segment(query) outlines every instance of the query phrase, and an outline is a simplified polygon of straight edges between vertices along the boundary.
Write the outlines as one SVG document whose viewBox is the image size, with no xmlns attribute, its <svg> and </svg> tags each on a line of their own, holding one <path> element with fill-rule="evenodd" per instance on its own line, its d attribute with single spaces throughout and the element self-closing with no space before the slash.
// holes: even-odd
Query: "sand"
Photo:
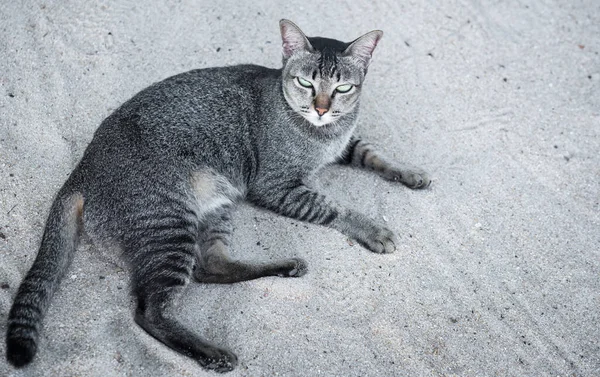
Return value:
<svg viewBox="0 0 600 377">
<path fill-rule="evenodd" d="M 309 274 L 299 279 L 266 278 L 240 284 L 220 286 L 191 284 L 181 304 L 181 319 L 205 337 L 238 353 L 240 364 L 229 376 L 600 376 L 600 6 L 597 1 L 417 2 L 332 0 L 324 3 L 292 0 L 284 2 L 200 1 L 73 1 L 5 1 L 0 10 L 0 333 L 5 334 L 7 312 L 21 280 L 34 259 L 52 198 L 80 157 L 102 119 L 142 88 L 171 75 L 196 68 L 247 63 L 278 67 L 281 59 L 278 19 L 292 19 L 308 34 L 351 40 L 375 28 L 385 32 L 371 65 L 363 94 L 360 134 L 382 148 L 391 158 L 423 167 L 435 178 L 430 190 L 413 191 L 351 168 L 329 167 L 316 177 L 314 185 L 333 199 L 372 216 L 399 233 L 401 248 L 393 255 L 374 255 L 335 231 L 295 221 L 244 205 L 235 215 L 234 256 L 266 260 L 298 255 L 309 261 Z M 4 341 L 0 342 L 0 376 L 214 376 L 153 339 L 133 323 L 134 302 L 128 293 L 127 274 L 112 257 L 83 244 L 44 321 L 38 356 L 30 366 L 19 371 L 6 364 Z"/>
</svg>

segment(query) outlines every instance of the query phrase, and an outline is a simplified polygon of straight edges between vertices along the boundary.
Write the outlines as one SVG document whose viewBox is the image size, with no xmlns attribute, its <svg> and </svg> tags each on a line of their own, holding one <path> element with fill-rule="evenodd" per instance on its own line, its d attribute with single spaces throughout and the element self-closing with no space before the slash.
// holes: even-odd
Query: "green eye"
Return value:
<svg viewBox="0 0 600 377">
<path fill-rule="evenodd" d="M 353 87 L 353 85 L 349 84 L 344 84 L 346 85 L 341 85 L 336 88 L 336 91 L 340 93 L 346 93 L 350 91 Z"/>
<path fill-rule="evenodd" d="M 310 82 L 300 77 L 297 77 L 297 80 L 300 85 L 307 88 L 311 88 L 314 86 Z"/>
</svg>

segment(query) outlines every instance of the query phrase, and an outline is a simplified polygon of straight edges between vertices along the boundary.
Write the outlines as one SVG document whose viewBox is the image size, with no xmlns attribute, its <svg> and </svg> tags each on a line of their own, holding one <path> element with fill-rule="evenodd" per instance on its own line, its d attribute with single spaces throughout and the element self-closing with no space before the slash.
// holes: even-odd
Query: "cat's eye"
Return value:
<svg viewBox="0 0 600 377">
<path fill-rule="evenodd" d="M 307 88 L 311 88 L 313 87 L 312 83 L 300 77 L 296 77 L 299 84 L 304 87 Z"/>
<path fill-rule="evenodd" d="M 336 91 L 340 93 L 346 93 L 350 91 L 354 86 L 350 84 L 343 84 L 345 85 L 341 85 L 336 88 Z"/>
</svg>

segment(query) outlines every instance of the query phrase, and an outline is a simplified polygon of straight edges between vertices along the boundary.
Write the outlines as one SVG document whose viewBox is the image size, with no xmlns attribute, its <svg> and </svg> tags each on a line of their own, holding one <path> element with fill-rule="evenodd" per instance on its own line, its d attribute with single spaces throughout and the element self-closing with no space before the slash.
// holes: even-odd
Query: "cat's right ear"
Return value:
<svg viewBox="0 0 600 377">
<path fill-rule="evenodd" d="M 283 19 L 279 22 L 282 39 L 283 55 L 284 59 L 288 58 L 298 51 L 304 50 L 307 51 L 312 52 L 313 48 L 307 38 L 297 25 L 290 21 L 285 19 Z"/>
<path fill-rule="evenodd" d="M 372 56 L 372 54 L 379 41 L 383 35 L 383 32 L 380 30 L 374 30 L 360 37 L 351 43 L 349 47 L 348 46 L 344 52 L 344 55 L 352 56 L 360 62 L 365 70 L 367 69 L 370 63 Z"/>
</svg>

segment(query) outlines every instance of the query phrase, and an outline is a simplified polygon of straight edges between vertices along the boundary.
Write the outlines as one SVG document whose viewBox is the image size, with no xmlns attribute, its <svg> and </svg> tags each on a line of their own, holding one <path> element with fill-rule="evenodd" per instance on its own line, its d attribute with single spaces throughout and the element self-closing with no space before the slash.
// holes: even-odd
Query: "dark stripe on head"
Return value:
<svg viewBox="0 0 600 377">
<path fill-rule="evenodd" d="M 320 53 L 320 56 L 318 61 L 319 65 L 319 71 L 322 77 L 326 76 L 333 77 L 337 69 L 337 55 L 342 53 L 349 45 L 349 44 L 338 40 L 318 37 L 307 38 L 314 49 Z"/>
</svg>

